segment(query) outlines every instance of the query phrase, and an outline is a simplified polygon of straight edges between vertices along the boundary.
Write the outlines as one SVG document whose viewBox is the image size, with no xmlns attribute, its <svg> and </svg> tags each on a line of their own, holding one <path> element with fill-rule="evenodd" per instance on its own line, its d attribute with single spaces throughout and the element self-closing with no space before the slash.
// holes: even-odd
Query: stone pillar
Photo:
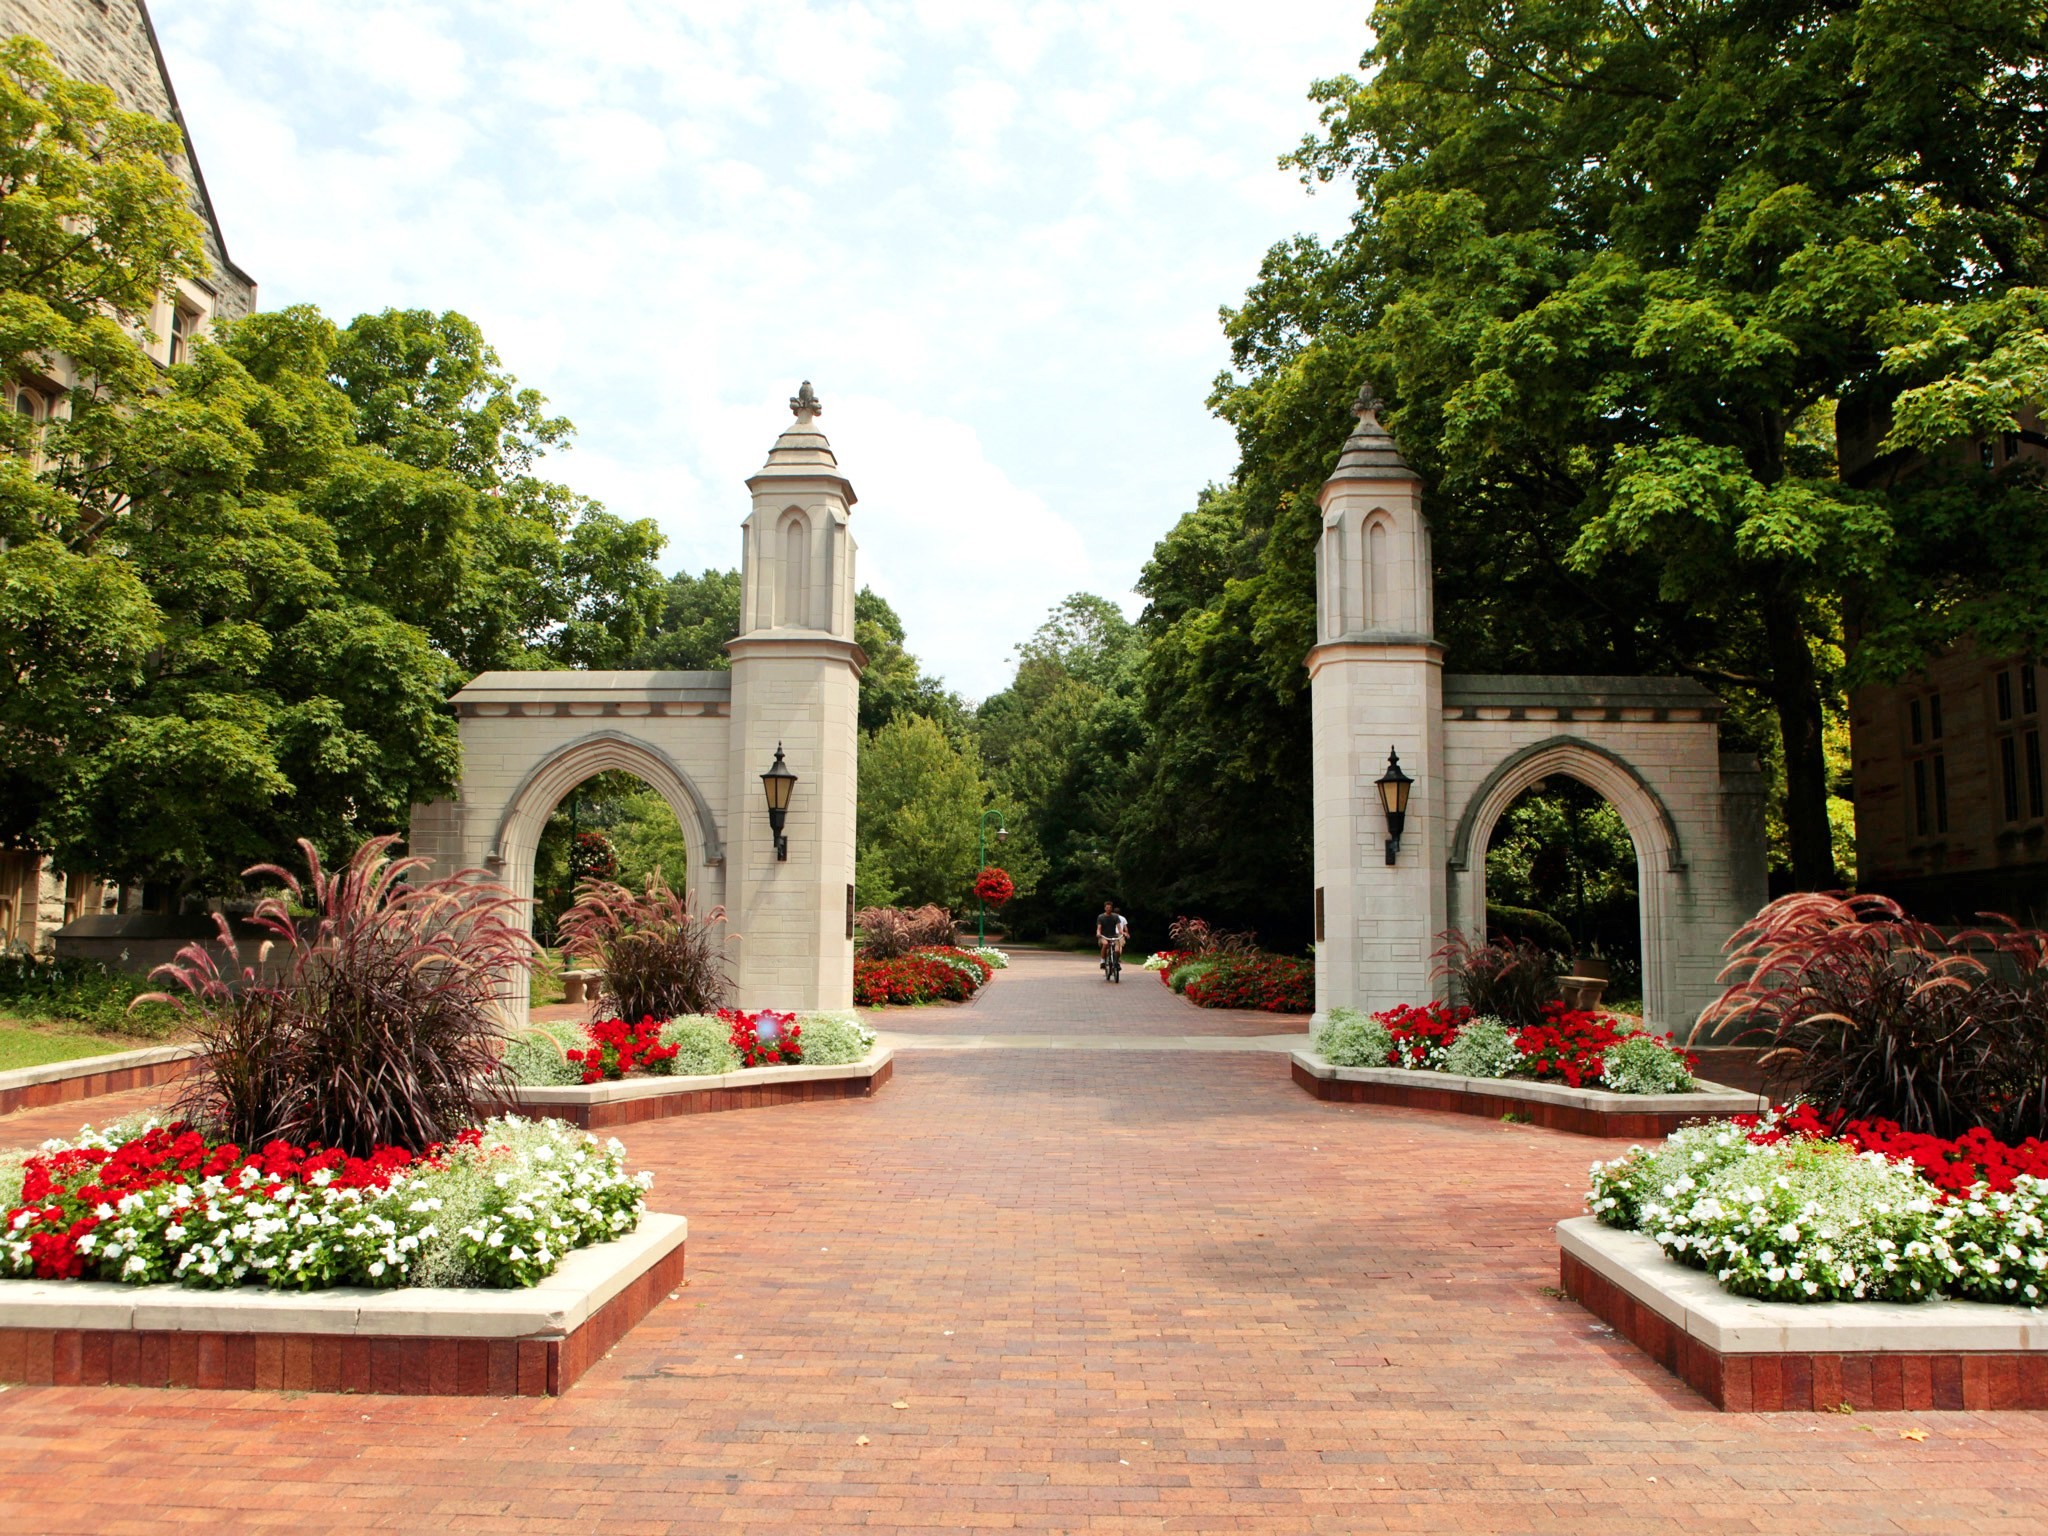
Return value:
<svg viewBox="0 0 2048 1536">
<path fill-rule="evenodd" d="M 777 440 L 763 468 L 747 482 L 755 505 L 744 526 L 741 632 L 727 647 L 732 667 L 732 718 L 725 897 L 738 1005 L 809 1010 L 851 1007 L 853 940 L 848 928 L 850 894 L 854 879 L 859 677 L 867 659 L 853 640 L 854 548 L 847 521 L 856 498 L 816 420 L 822 409 L 807 381 L 790 403 L 797 422 Z M 787 858 L 776 857 L 760 775 L 769 770 L 779 745 L 797 779 L 786 822 Z"/>
<path fill-rule="evenodd" d="M 1446 817 L 1442 730 L 1442 648 L 1434 638 L 1429 532 L 1421 510 L 1419 481 L 1375 416 L 1379 404 L 1367 385 L 1353 409 L 1360 422 L 1319 496 L 1324 530 L 1318 554 L 1318 644 L 1310 651 L 1315 882 L 1318 894 L 1317 1003 L 1319 1016 L 1338 1005 L 1369 1012 L 1434 995 L 1431 955 L 1447 922 Z M 1393 750 L 1414 782 L 1395 863 L 1386 863 L 1387 825 L 1376 786 Z"/>
</svg>

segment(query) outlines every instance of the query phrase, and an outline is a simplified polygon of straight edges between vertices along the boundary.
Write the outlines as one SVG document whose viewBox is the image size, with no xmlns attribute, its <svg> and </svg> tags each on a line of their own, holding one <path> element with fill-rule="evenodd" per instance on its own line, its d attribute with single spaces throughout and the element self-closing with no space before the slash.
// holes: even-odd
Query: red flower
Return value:
<svg viewBox="0 0 2048 1536">
<path fill-rule="evenodd" d="M 1001 906 L 1014 896 L 1014 883 L 1004 870 L 994 865 L 981 869 L 974 886 L 975 895 L 989 904 Z"/>
<path fill-rule="evenodd" d="M 583 1067 L 583 1083 L 589 1084 L 608 1079 L 615 1080 L 628 1076 L 637 1069 L 644 1072 L 654 1064 L 672 1059 L 679 1051 L 679 1046 L 661 1044 L 661 1025 L 650 1016 L 631 1026 L 616 1018 L 588 1023 L 584 1031 L 593 1044 L 588 1049 L 564 1051 L 566 1059 Z"/>
</svg>

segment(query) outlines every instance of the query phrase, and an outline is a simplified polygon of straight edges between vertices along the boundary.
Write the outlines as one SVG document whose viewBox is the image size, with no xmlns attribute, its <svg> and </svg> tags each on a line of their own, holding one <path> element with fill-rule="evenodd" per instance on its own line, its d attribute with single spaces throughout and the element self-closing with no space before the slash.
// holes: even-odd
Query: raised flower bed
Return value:
<svg viewBox="0 0 2048 1536">
<path fill-rule="evenodd" d="M 2048 1147 L 2034 1140 L 2008 1144 L 1979 1131 L 1953 1140 L 1901 1132 L 1892 1122 L 1817 1115 L 1804 1108 L 1691 1129 L 1592 1170 L 1591 1213 L 1559 1226 L 1562 1289 L 1722 1408 L 1737 1410 L 1864 1408 L 2048 1408 Z"/>
<path fill-rule="evenodd" d="M 651 1018 L 631 1027 L 612 1019 L 586 1024 L 538 1024 L 509 1045 L 505 1060 L 517 1083 L 508 1096 L 516 1113 L 539 1118 L 560 1118 L 590 1131 L 681 1115 L 873 1095 L 893 1074 L 892 1052 L 876 1047 L 874 1035 L 847 1013 L 793 1014 L 728 1010 L 712 1016 L 685 1016 L 658 1025 Z"/>
<path fill-rule="evenodd" d="M 1689 1058 L 1661 1038 L 1631 1031 L 1616 1017 L 1551 1003 L 1542 1006 L 1540 1023 L 1516 1029 L 1460 1006 L 1438 1003 L 1389 1009 L 1368 1018 L 1337 1008 L 1315 1035 L 1315 1049 L 1292 1053 L 1292 1073 L 1297 1084 L 1321 1099 L 1521 1119 L 1553 1129 L 1613 1138 L 1661 1136 L 1700 1119 L 1763 1109 L 1767 1100 L 1692 1077 Z"/>
<path fill-rule="evenodd" d="M 363 1159 L 274 1141 L 251 1152 L 177 1124 L 57 1142 L 0 1166 L 0 1274 L 0 1381 L 538 1395 L 560 1392 L 681 1280 L 686 1227 L 681 1218 L 644 1214 L 645 1177 L 626 1174 L 616 1142 L 606 1147 L 557 1123 L 492 1122 L 417 1156 L 386 1147 Z"/>
</svg>

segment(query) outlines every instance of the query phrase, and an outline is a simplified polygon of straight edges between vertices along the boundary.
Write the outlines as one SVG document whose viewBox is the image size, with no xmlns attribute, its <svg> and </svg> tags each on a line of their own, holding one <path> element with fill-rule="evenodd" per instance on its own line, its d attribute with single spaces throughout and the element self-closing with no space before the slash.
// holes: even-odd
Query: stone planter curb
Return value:
<svg viewBox="0 0 2048 1536">
<path fill-rule="evenodd" d="M 1293 1078 L 1306 1090 L 1324 1100 L 1428 1109 L 1495 1118 L 1514 1112 L 1548 1128 L 1604 1137 L 1662 1137 L 1690 1121 L 1763 1111 L 1768 1099 L 1703 1081 L 1698 1092 L 1663 1095 L 1634 1095 L 1514 1079 L 1483 1079 L 1415 1069 L 1337 1067 L 1308 1049 L 1290 1052 Z"/>
<path fill-rule="evenodd" d="M 1561 1289 L 1724 1411 L 1863 1409 L 2048 1409 L 2048 1311 L 1951 1299 L 1912 1304 L 1871 1302 L 1785 1303 L 1730 1295 L 1709 1274 L 1674 1263 L 1644 1234 L 1608 1228 L 1589 1215 L 1558 1224 Z"/>
<path fill-rule="evenodd" d="M 612 1242 L 572 1251 L 550 1277 L 527 1289 L 343 1288 L 299 1294 L 252 1288 L 202 1292 L 173 1285 L 133 1287 L 107 1282 L 0 1281 L 0 1381 L 66 1385 L 123 1385 L 393 1392 L 416 1395 L 553 1395 L 564 1390 L 682 1280 L 688 1221 L 679 1216 L 648 1212 L 634 1232 Z"/>
<path fill-rule="evenodd" d="M 592 1130 L 681 1115 L 760 1107 L 780 1103 L 870 1096 L 893 1076 L 893 1050 L 879 1044 L 860 1062 L 817 1066 L 797 1065 L 743 1069 L 729 1073 L 682 1077 L 642 1077 L 585 1085 L 514 1088 L 510 1100 L 514 1112 L 534 1118 L 555 1117 Z"/>
<path fill-rule="evenodd" d="M 83 1100 L 170 1081 L 185 1072 L 187 1062 L 200 1052 L 196 1044 L 181 1044 L 138 1049 L 0 1072 L 0 1116 L 21 1110 Z"/>
</svg>

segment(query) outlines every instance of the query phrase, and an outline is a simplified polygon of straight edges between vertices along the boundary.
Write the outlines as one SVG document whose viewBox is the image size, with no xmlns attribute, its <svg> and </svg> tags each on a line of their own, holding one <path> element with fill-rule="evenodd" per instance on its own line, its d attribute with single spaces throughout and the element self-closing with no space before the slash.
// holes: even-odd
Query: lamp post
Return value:
<svg viewBox="0 0 2048 1536">
<path fill-rule="evenodd" d="M 1400 768 L 1397 752 L 1390 747 L 1389 763 L 1383 775 L 1375 782 L 1387 822 L 1389 834 L 1385 847 L 1385 862 L 1390 867 L 1396 863 L 1413 780 Z"/>
<path fill-rule="evenodd" d="M 982 812 L 978 825 L 978 855 L 977 874 L 987 867 L 986 852 L 987 823 L 990 816 L 996 816 L 998 824 L 995 835 L 999 844 L 1007 840 L 1007 829 L 1002 823 L 1000 811 L 993 806 Z M 985 947 L 985 932 L 986 900 L 977 893 L 978 910 L 977 933 L 977 947 Z"/>
<path fill-rule="evenodd" d="M 778 861 L 787 861 L 787 842 L 784 830 L 787 812 L 797 777 L 786 765 L 782 745 L 778 743 L 772 767 L 760 776 L 764 787 L 770 824 Z"/>
</svg>

